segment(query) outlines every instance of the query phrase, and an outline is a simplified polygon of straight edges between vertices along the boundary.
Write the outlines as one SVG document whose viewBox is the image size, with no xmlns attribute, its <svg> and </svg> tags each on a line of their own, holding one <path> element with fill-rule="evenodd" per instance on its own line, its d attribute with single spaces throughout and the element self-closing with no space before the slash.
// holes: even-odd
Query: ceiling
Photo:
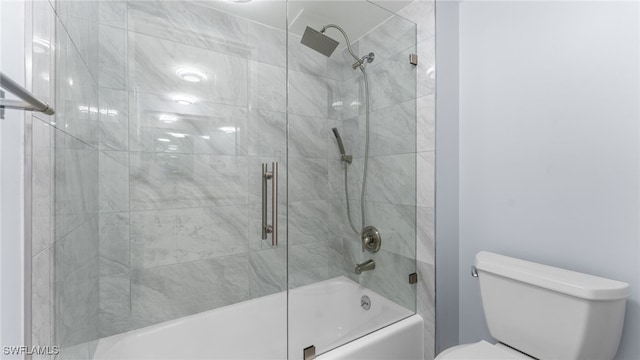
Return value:
<svg viewBox="0 0 640 360">
<path fill-rule="evenodd" d="M 355 41 L 382 23 L 397 11 L 414 1 L 411 0 L 289 0 L 288 3 L 282 0 L 254 0 L 250 2 L 235 2 L 228 0 L 206 1 L 206 4 L 222 11 L 267 25 L 284 30 L 287 25 L 287 16 L 289 20 L 289 28 L 290 32 L 301 36 L 307 26 L 319 29 L 324 25 L 331 23 L 341 26 L 347 33 L 352 41 Z"/>
</svg>

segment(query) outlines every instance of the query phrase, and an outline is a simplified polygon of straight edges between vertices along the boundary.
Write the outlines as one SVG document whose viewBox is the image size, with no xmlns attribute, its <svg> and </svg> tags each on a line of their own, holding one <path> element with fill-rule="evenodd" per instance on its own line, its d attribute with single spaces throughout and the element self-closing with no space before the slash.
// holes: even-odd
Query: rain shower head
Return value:
<svg viewBox="0 0 640 360">
<path fill-rule="evenodd" d="M 338 46 L 339 42 L 308 26 L 307 26 L 300 43 L 328 57 L 330 57 L 336 48 Z"/>
</svg>

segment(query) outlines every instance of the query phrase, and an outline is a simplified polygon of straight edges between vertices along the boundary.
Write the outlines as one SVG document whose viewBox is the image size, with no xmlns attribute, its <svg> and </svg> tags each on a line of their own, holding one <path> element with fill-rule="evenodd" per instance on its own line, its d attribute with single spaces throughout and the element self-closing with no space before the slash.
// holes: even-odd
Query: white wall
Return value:
<svg viewBox="0 0 640 360">
<path fill-rule="evenodd" d="M 0 354 L 2 354 L 2 345 L 23 345 L 23 256 L 23 159 L 23 133 L 24 115 L 22 111 L 6 110 L 4 120 L 0 120 Z M 25 27 L 24 3 L 20 1 L 0 1 L 0 71 L 24 85 L 25 74 L 24 41 L 23 31 Z"/>
<path fill-rule="evenodd" d="M 457 1 L 437 0 L 436 5 L 436 57 L 437 71 L 436 86 L 437 90 L 436 105 L 436 116 L 438 120 L 436 130 L 436 182 L 437 186 L 435 214 L 437 235 L 436 259 L 436 330 L 435 349 L 437 353 L 458 343 L 459 284 L 458 280 L 459 228 L 458 214 L 459 170 L 459 144 L 458 140 L 459 128 L 459 86 L 459 53 L 459 25 L 458 21 L 459 11 Z"/>
<path fill-rule="evenodd" d="M 477 281 L 469 276 L 469 267 L 478 251 L 487 250 L 628 282 L 631 288 L 623 337 L 617 359 L 640 359 L 640 212 L 640 166 L 639 11 L 637 2 L 551 1 L 530 2 L 516 1 L 489 2 L 466 1 L 460 4 L 460 312 L 460 342 L 472 342 L 488 336 L 483 317 Z"/>
</svg>

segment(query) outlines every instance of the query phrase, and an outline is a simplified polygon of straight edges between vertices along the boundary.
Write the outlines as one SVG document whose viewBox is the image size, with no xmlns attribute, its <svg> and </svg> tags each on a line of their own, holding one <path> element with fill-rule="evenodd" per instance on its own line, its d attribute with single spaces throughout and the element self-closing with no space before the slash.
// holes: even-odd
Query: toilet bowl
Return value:
<svg viewBox="0 0 640 360">
<path fill-rule="evenodd" d="M 488 252 L 477 253 L 474 270 L 479 280 L 483 308 L 490 335 L 499 342 L 492 344 L 483 340 L 476 343 L 458 345 L 445 350 L 437 356 L 435 360 L 518 359 L 559 359 L 568 360 L 589 359 L 610 360 L 615 356 L 621 336 L 629 284 L 622 282 L 531 262 Z"/>
<path fill-rule="evenodd" d="M 483 340 L 476 343 L 458 345 L 447 349 L 440 353 L 436 358 L 436 360 L 440 360 L 444 359 L 449 360 L 512 360 L 521 359 L 532 360 L 535 359 L 510 348 L 500 343 L 492 344 Z"/>
</svg>

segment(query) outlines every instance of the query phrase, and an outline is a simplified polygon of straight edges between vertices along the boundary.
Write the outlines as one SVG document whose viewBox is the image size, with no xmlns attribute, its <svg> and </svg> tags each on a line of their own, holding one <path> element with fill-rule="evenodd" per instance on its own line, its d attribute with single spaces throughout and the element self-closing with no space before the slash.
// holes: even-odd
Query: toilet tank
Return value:
<svg viewBox="0 0 640 360">
<path fill-rule="evenodd" d="M 499 341 L 531 356 L 542 360 L 559 359 L 602 360 L 613 359 L 618 347 L 622 331 L 626 300 L 629 285 L 625 283 L 563 269 L 535 263 L 488 252 L 479 252 L 476 257 L 476 263 L 485 317 L 491 335 Z"/>
</svg>

